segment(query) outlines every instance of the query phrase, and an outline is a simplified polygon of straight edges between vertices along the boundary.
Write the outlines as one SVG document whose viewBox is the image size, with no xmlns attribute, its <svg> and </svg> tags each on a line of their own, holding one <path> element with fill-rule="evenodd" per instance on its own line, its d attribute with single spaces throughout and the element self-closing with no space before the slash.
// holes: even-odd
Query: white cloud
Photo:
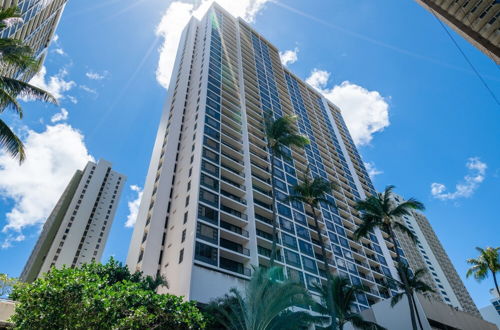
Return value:
<svg viewBox="0 0 500 330">
<path fill-rule="evenodd" d="M 77 130 L 67 124 L 58 124 L 51 126 L 46 126 L 46 130 L 40 133 L 26 129 L 23 133 L 27 156 L 25 161 L 20 167 L 17 160 L 4 153 L 0 153 L 0 197 L 8 202 L 10 209 L 2 218 L 4 219 L 2 232 L 3 234 L 2 245 L 7 248 L 12 242 L 24 240 L 22 230 L 27 227 L 41 225 L 47 218 L 75 171 L 83 168 L 86 162 L 93 159 L 89 154 L 84 142 L 84 136 Z"/>
<path fill-rule="evenodd" d="M 107 70 L 102 73 L 95 72 L 91 71 L 90 71 L 85 74 L 87 77 L 88 78 L 92 80 L 101 80 L 105 78 L 108 74 Z"/>
<path fill-rule="evenodd" d="M 54 51 L 55 53 L 64 56 L 62 55 L 66 55 L 66 54 L 62 48 L 58 48 L 54 49 Z"/>
<path fill-rule="evenodd" d="M 72 89 L 77 84 L 73 81 L 69 80 L 65 80 L 68 73 L 65 69 L 61 69 L 58 73 L 52 76 L 46 78 L 47 71 L 44 65 L 37 74 L 30 80 L 30 84 L 43 89 L 47 91 L 52 94 L 55 98 L 59 100 L 64 98 L 64 93 Z M 28 98 L 23 98 L 23 101 L 32 101 L 32 99 Z"/>
<path fill-rule="evenodd" d="M 287 50 L 283 52 L 279 52 L 280 59 L 283 65 L 286 66 L 289 64 L 292 64 L 296 62 L 298 58 L 299 47 L 296 47 L 292 50 Z"/>
<path fill-rule="evenodd" d="M 143 192 L 143 191 L 139 186 L 135 185 L 131 185 L 130 188 L 132 191 L 137 193 L 137 197 L 133 200 L 128 202 L 129 214 L 127 217 L 126 224 L 125 222 L 125 227 L 133 227 L 137 219 L 140 204 Z"/>
<path fill-rule="evenodd" d="M 96 90 L 89 87 L 85 85 L 79 85 L 79 89 L 80 88 L 85 91 L 91 94 L 97 95 L 98 94 Z"/>
<path fill-rule="evenodd" d="M 67 97 L 70 101 L 71 102 L 74 104 L 77 104 L 78 103 L 78 99 L 76 97 L 69 95 L 67 95 Z"/>
<path fill-rule="evenodd" d="M 463 182 L 456 184 L 455 188 L 455 192 L 447 192 L 447 188 L 444 184 L 438 183 L 431 183 L 431 193 L 433 197 L 442 200 L 453 200 L 459 198 L 466 198 L 471 197 L 474 193 L 479 187 L 484 180 L 487 167 L 487 164 L 480 161 L 479 157 L 472 157 L 467 160 L 466 166 L 469 172 L 464 178 Z"/>
<path fill-rule="evenodd" d="M 383 174 L 383 171 L 380 170 L 376 168 L 375 164 L 372 162 L 365 162 L 364 164 L 369 176 L 372 180 L 378 175 Z"/>
<path fill-rule="evenodd" d="M 61 108 L 61 112 L 54 114 L 51 118 L 51 122 L 54 123 L 61 121 L 63 121 L 67 120 L 69 116 L 69 112 L 65 108 Z"/>
<path fill-rule="evenodd" d="M 180 38 L 183 30 L 193 15 L 197 18 L 202 17 L 214 0 L 199 0 L 197 5 L 180 1 L 173 1 L 166 10 L 156 30 L 156 35 L 163 39 L 163 43 L 160 49 L 160 55 L 159 62 L 156 73 L 157 80 L 163 87 L 168 88 L 169 83 Z M 253 22 L 258 13 L 269 0 L 218 0 L 217 3 L 224 7 L 228 12 L 237 17 L 241 17 L 249 22 Z"/>
<path fill-rule="evenodd" d="M 324 94 L 326 98 L 335 104 L 341 109 L 343 117 L 354 141 L 359 146 L 366 145 L 371 142 L 374 133 L 383 131 L 384 128 L 389 126 L 389 106 L 385 98 L 381 96 L 379 92 L 375 91 L 370 91 L 358 85 L 345 81 L 329 89 L 327 85 L 330 73 L 326 71 L 314 69 L 311 73 L 306 82 Z"/>
</svg>

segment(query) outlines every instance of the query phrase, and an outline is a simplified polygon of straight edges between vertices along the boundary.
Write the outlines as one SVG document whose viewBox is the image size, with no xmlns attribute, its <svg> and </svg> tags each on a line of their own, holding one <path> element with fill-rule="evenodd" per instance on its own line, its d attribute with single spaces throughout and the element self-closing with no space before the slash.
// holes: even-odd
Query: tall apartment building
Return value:
<svg viewBox="0 0 500 330">
<path fill-rule="evenodd" d="M 269 153 L 266 149 L 263 125 L 265 113 L 273 116 L 298 115 L 298 131 L 310 138 L 311 144 L 304 149 L 286 149 L 292 160 L 276 159 L 277 211 L 279 215 L 279 265 L 285 267 L 288 276 L 299 279 L 313 291 L 313 283 L 326 279 L 325 272 L 336 272 L 350 278 L 352 283 L 364 285 L 366 293 L 358 295 L 356 307 L 362 310 L 390 294 L 382 285 L 384 276 L 396 276 L 393 260 L 395 251 L 386 234 L 377 230 L 359 242 L 353 239 L 353 232 L 361 221 L 355 208 L 355 201 L 375 191 L 340 113 L 339 109 L 281 65 L 278 50 L 241 19 L 236 19 L 217 5 L 213 5 L 201 20 L 191 19 L 182 35 L 168 92 L 168 97 L 159 126 L 142 199 L 127 258 L 127 265 L 132 271 L 139 270 L 149 275 L 161 274 L 168 279 L 170 288 L 165 291 L 203 302 L 224 294 L 232 287 L 242 285 L 251 275 L 251 266 L 268 265 L 271 248 L 272 214 Z M 338 183 L 338 187 L 328 198 L 335 206 L 322 205 L 321 234 L 326 243 L 329 268 L 324 270 L 316 228 L 310 212 L 300 203 L 288 203 L 285 198 L 291 187 L 301 179 L 308 166 L 314 176 L 320 176 Z"/>
<path fill-rule="evenodd" d="M 101 159 L 98 163 L 88 162 L 84 169 L 76 171 L 45 223 L 39 238 L 20 276 L 21 281 L 31 282 L 46 272 L 53 266 L 58 268 L 63 266 L 76 267 L 94 261 L 99 262 L 103 252 L 125 180 L 124 176 L 112 170 L 110 163 Z"/>
<path fill-rule="evenodd" d="M 500 1 L 496 0 L 415 0 L 421 5 L 442 21 L 448 25 L 468 41 L 498 64 L 500 64 Z"/>
<path fill-rule="evenodd" d="M 9 8 L 16 5 L 22 13 L 23 22 L 12 26 L 1 31 L 0 38 L 12 38 L 21 40 L 33 50 L 36 58 L 43 64 L 47 51 L 48 47 L 53 37 L 56 28 L 58 24 L 67 0 L 0 0 L 0 9 Z M 1 73 L 13 76 L 21 74 L 12 70 L 8 70 Z M 23 77 L 25 80 L 29 80 L 33 75 L 32 71 Z"/>
<path fill-rule="evenodd" d="M 480 309 L 481 316 L 486 320 L 495 324 L 496 324 L 499 329 L 500 329 L 500 296 L 494 287 L 490 291 L 491 297 L 492 295 L 491 301 L 490 299 L 491 304 Z"/>
<path fill-rule="evenodd" d="M 397 234 L 400 245 L 405 254 L 410 267 L 414 270 L 421 268 L 428 270 L 423 279 L 435 290 L 433 298 L 478 317 L 480 317 L 479 311 L 473 301 L 433 229 L 428 220 L 421 212 L 413 211 L 411 215 L 403 216 L 401 220 L 412 232 L 417 238 L 416 242 L 400 232 Z M 403 198 L 399 196 L 395 196 L 396 202 L 403 202 Z"/>
</svg>

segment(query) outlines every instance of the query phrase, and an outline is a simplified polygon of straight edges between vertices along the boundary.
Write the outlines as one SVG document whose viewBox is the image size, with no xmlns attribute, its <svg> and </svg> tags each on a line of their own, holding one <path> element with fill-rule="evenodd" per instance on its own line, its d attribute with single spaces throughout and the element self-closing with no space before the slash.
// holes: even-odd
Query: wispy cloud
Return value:
<svg viewBox="0 0 500 330">
<path fill-rule="evenodd" d="M 105 71 L 101 73 L 96 72 L 92 71 L 90 71 L 85 74 L 87 78 L 88 78 L 92 80 L 100 80 L 104 79 L 108 75 L 108 71 Z"/>
<path fill-rule="evenodd" d="M 98 94 L 96 90 L 85 85 L 79 85 L 79 88 L 91 94 L 97 95 Z"/>
<path fill-rule="evenodd" d="M 66 96 L 63 94 L 71 89 L 77 85 L 74 81 L 67 79 L 68 71 L 64 68 L 58 71 L 58 73 L 54 75 L 46 77 L 47 75 L 47 71 L 44 65 L 40 70 L 30 81 L 31 84 L 35 86 L 43 89 L 47 91 L 53 95 L 57 100 L 61 100 Z M 32 101 L 33 99 L 29 98 L 23 98 L 23 101 Z"/>
<path fill-rule="evenodd" d="M 323 70 L 314 69 L 306 81 L 308 83 L 319 91 L 329 100 L 338 106 L 341 110 L 344 118 L 354 141 L 356 145 L 361 146 L 369 144 L 373 138 L 374 133 L 380 132 L 390 125 L 389 118 L 389 105 L 384 97 L 377 91 L 370 91 L 363 87 L 352 83 L 348 81 L 344 81 L 340 85 L 336 85 L 331 88 L 327 88 L 330 73 Z"/>
<path fill-rule="evenodd" d="M 171 2 L 164 14 L 156 30 L 156 35 L 163 39 L 163 44 L 160 49 L 160 56 L 156 74 L 157 80 L 163 88 L 168 88 L 168 86 L 172 72 L 175 58 L 182 31 L 192 16 L 199 18 L 205 13 L 214 0 L 199 0 L 194 4 L 181 1 L 175 1 Z M 244 18 L 246 21 L 253 22 L 256 16 L 270 0 L 219 0 L 216 2 L 223 7 L 234 16 Z"/>
<path fill-rule="evenodd" d="M 136 222 L 143 191 L 139 186 L 135 185 L 131 185 L 130 188 L 136 195 L 136 198 L 133 200 L 128 202 L 129 214 L 126 221 L 125 226 L 130 228 L 134 226 Z"/>
<path fill-rule="evenodd" d="M 299 49 L 300 48 L 296 47 L 292 50 L 287 50 L 283 52 L 279 52 L 280 59 L 283 65 L 286 66 L 289 64 L 293 64 L 294 63 L 298 60 L 298 55 Z"/>
<path fill-rule="evenodd" d="M 0 197 L 12 202 L 12 206 L 2 218 L 4 219 L 0 244 L 4 248 L 24 239 L 23 229 L 34 226 L 39 226 L 44 223 L 75 171 L 82 168 L 88 160 L 93 160 L 86 147 L 82 133 L 69 125 L 60 123 L 52 126 L 46 126 L 45 130 L 39 133 L 31 130 L 25 129 L 23 133 L 27 157 L 26 161 L 21 165 L 7 154 L 0 152 Z"/>
<path fill-rule="evenodd" d="M 375 164 L 372 162 L 365 162 L 364 164 L 369 176 L 370 176 L 371 179 L 374 180 L 375 176 L 382 174 L 384 172 L 376 168 Z"/>
<path fill-rule="evenodd" d="M 67 120 L 69 116 L 69 112 L 65 108 L 61 108 L 61 111 L 55 114 L 51 117 L 51 122 L 54 123 Z"/>
<path fill-rule="evenodd" d="M 447 188 L 444 184 L 438 183 L 431 183 L 431 193 L 434 198 L 442 200 L 454 200 L 460 198 L 466 198 L 471 197 L 485 179 L 487 164 L 483 162 L 481 162 L 479 157 L 471 157 L 466 161 L 466 166 L 469 171 L 461 183 L 456 184 L 454 192 L 447 192 Z"/>
</svg>

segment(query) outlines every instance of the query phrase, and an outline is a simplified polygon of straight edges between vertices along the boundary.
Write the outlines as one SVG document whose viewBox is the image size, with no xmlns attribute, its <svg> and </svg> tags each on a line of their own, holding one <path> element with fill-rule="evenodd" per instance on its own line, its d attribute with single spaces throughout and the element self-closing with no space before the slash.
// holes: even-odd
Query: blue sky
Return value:
<svg viewBox="0 0 500 330">
<path fill-rule="evenodd" d="M 500 107 L 474 74 L 435 18 L 413 1 L 387 0 L 281 1 L 277 3 L 245 0 L 240 2 L 232 1 L 232 11 L 253 19 L 252 26 L 283 51 L 288 50 L 289 68 L 303 79 L 312 78 L 308 80 L 342 107 L 359 145 L 363 158 L 380 173 L 374 177 L 375 188 L 382 189 L 388 184 L 395 184 L 400 195 L 419 198 L 427 207 L 426 214 L 479 308 L 487 304 L 491 279 L 479 284 L 471 279 L 465 280 L 466 258 L 476 257 L 475 246 L 500 246 L 500 222 L 496 209 L 500 192 L 500 129 Z M 69 0 L 57 31 L 58 39 L 52 43 L 45 65 L 45 75 L 39 75 L 36 81 L 58 95 L 63 110 L 35 102 L 24 102 L 25 117 L 21 123 L 8 115 L 2 115 L 24 138 L 28 147 L 28 160 L 21 168 L 0 154 L 0 237 L 0 271 L 18 277 L 34 245 L 40 227 L 73 172 L 91 158 L 104 158 L 112 162 L 115 169 L 128 177 L 104 255 L 125 261 L 132 229 L 124 226 L 138 192 L 130 185 L 143 186 L 166 91 L 160 83 L 168 77 L 169 57 L 176 45 L 172 41 L 193 5 L 162 0 L 108 0 L 89 2 Z M 495 94 L 500 98 L 500 69 L 488 58 L 452 31 L 453 36 Z M 244 6 L 253 2 L 252 13 Z"/>
</svg>

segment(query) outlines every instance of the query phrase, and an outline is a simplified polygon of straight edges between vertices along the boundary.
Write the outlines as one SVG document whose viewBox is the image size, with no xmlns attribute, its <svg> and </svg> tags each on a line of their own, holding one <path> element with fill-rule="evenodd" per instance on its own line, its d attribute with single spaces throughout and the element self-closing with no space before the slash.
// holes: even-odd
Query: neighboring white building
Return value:
<svg viewBox="0 0 500 330">
<path fill-rule="evenodd" d="M 83 171 L 77 170 L 45 223 L 39 238 L 20 276 L 21 281 L 31 282 L 46 272 L 53 266 L 59 268 L 65 265 L 69 267 L 77 267 L 85 263 L 96 262 L 100 261 L 124 183 L 125 177 L 111 169 L 111 163 L 101 159 L 98 163 L 88 162 Z"/>
<path fill-rule="evenodd" d="M 206 302 L 249 280 L 251 266 L 268 265 L 272 239 L 272 206 L 270 178 L 270 161 L 263 130 L 264 116 L 298 115 L 298 131 L 310 138 L 311 144 L 303 150 L 286 149 L 292 160 L 276 159 L 276 193 L 279 218 L 279 264 L 285 268 L 288 276 L 299 279 L 312 290 L 312 283 L 326 279 L 325 271 L 348 276 L 353 284 L 364 285 L 366 293 L 358 295 L 354 309 L 363 309 L 389 295 L 383 281 L 386 276 L 397 276 L 392 259 L 396 254 L 387 234 L 377 230 L 359 241 L 354 240 L 353 232 L 361 221 L 355 208 L 356 201 L 375 191 L 338 108 L 323 97 L 319 92 L 296 77 L 281 64 L 278 50 L 241 19 L 234 18 L 218 5 L 213 5 L 202 19 L 191 19 L 182 35 L 168 92 L 168 96 L 160 123 L 126 263 L 131 271 L 141 270 L 147 275 L 161 274 L 168 279 L 169 288 L 162 291 L 184 296 L 188 299 Z M 318 235 L 311 213 L 301 203 L 290 203 L 284 199 L 291 187 L 303 177 L 308 166 L 313 174 L 336 182 L 338 186 L 328 198 L 335 206 L 321 205 L 322 218 L 319 231 L 327 247 L 328 269 L 324 269 Z"/>
<path fill-rule="evenodd" d="M 490 290 L 491 296 L 492 294 L 491 304 L 480 309 L 481 314 L 484 319 L 497 325 L 497 326 L 500 330 L 500 297 L 497 292 L 495 288 L 494 288 Z"/>
<path fill-rule="evenodd" d="M 449 305 L 472 314 L 477 317 L 480 316 L 479 312 L 442 245 L 434 231 L 429 221 L 421 212 L 414 211 L 409 215 L 403 216 L 401 220 L 408 229 L 418 238 L 415 243 L 406 235 L 398 233 L 398 238 L 405 256 L 411 268 L 414 270 L 421 268 L 425 268 L 427 272 L 424 277 L 427 284 L 434 288 L 436 293 L 431 296 Z M 399 203 L 405 201 L 401 196 L 395 195 L 396 202 Z"/>
</svg>

